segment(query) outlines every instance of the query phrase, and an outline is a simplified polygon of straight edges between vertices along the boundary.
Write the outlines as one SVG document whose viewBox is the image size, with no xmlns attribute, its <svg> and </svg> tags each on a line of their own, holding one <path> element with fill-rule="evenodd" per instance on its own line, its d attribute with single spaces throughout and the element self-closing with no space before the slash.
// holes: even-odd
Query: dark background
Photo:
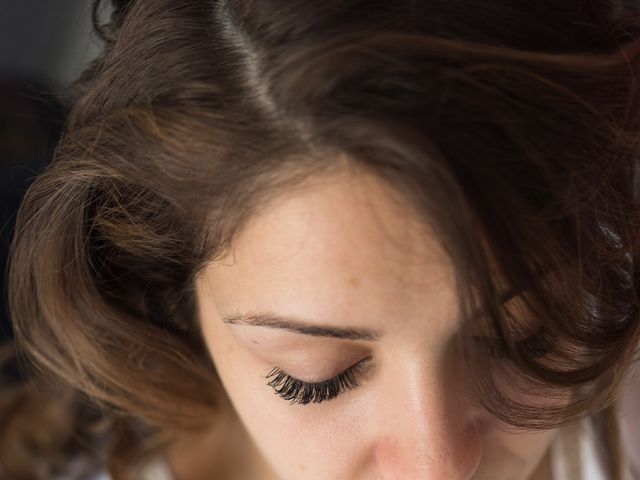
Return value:
<svg viewBox="0 0 640 480">
<path fill-rule="evenodd" d="M 101 46 L 99 39 L 91 32 L 91 0 L 0 0 L 0 286 L 2 293 L 0 300 L 0 344 L 12 337 L 13 333 L 7 310 L 5 281 L 7 256 L 17 208 L 24 192 L 37 173 L 50 161 L 53 148 L 59 137 L 67 111 L 55 97 L 67 86 L 99 51 Z"/>
</svg>

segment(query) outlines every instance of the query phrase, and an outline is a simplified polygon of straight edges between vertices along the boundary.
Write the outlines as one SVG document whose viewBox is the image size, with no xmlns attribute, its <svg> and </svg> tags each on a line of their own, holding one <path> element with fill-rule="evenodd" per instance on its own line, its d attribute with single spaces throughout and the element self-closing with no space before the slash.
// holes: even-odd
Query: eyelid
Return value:
<svg viewBox="0 0 640 480">
<path fill-rule="evenodd" d="M 357 380 L 357 376 L 361 375 L 365 369 L 369 366 L 372 355 L 359 361 L 331 378 L 315 382 L 306 382 L 296 378 L 288 374 L 278 367 L 274 367 L 264 378 L 271 379 L 267 384 L 273 388 L 276 394 L 287 400 L 292 404 L 297 403 L 303 404 L 314 403 L 319 403 L 333 399 L 348 390 L 352 390 L 360 386 Z"/>
<path fill-rule="evenodd" d="M 324 382 L 330 381 L 335 379 L 345 372 L 352 371 L 357 368 L 359 369 L 364 367 L 364 364 L 369 362 L 373 358 L 370 354 L 368 357 L 362 359 L 351 365 L 332 377 L 326 379 L 315 381 L 307 381 L 301 380 L 290 375 L 288 376 L 302 383 L 308 385 L 318 385 Z"/>
<path fill-rule="evenodd" d="M 332 378 L 315 382 L 305 382 L 288 374 L 278 367 L 274 367 L 264 378 L 271 379 L 267 385 L 272 387 L 276 394 L 293 404 L 298 403 L 305 405 L 312 402 L 319 403 L 333 399 L 348 390 L 354 390 L 360 386 L 357 379 L 370 364 L 372 356 L 368 356 L 354 364 Z M 535 359 L 550 352 L 555 339 L 550 339 L 544 327 L 540 327 L 538 331 L 522 339 L 516 340 L 516 345 L 522 346 L 525 351 L 530 351 Z M 507 346 L 497 338 L 486 336 L 475 336 L 474 339 L 478 340 L 489 352 L 492 357 L 502 359 L 507 358 Z"/>
</svg>

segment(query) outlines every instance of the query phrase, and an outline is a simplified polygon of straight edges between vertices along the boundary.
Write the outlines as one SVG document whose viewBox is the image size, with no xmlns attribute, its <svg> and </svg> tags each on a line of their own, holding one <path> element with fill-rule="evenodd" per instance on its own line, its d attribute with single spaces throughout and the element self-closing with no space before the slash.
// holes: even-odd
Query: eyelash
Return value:
<svg viewBox="0 0 640 480">
<path fill-rule="evenodd" d="M 359 387 L 358 376 L 362 373 L 371 357 L 367 357 L 332 378 L 318 382 L 308 383 L 295 378 L 289 375 L 277 367 L 274 368 L 264 377 L 270 381 L 266 384 L 273 388 L 276 394 L 287 400 L 292 404 L 300 404 L 305 405 L 309 403 L 319 403 L 333 399 L 348 390 L 353 390 Z"/>
<path fill-rule="evenodd" d="M 359 387 L 358 376 L 362 373 L 371 357 L 367 357 L 330 379 L 311 383 L 302 381 L 289 375 L 278 367 L 274 367 L 264 378 L 268 380 L 267 385 L 273 388 L 275 393 L 292 404 L 306 405 L 310 403 L 318 403 L 334 399 L 346 391 L 355 389 Z M 545 331 L 542 329 L 537 332 L 516 343 L 524 345 L 525 349 L 529 349 L 533 356 L 537 358 L 551 352 L 552 344 L 545 335 Z M 500 359 L 506 358 L 506 346 L 491 337 L 477 337 L 490 356 Z"/>
</svg>

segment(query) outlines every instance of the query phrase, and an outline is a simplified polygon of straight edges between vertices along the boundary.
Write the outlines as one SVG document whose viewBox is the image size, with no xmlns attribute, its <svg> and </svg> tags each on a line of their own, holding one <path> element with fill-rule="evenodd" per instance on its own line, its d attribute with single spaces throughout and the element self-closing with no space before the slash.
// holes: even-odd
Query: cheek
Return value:
<svg viewBox="0 0 640 480">
<path fill-rule="evenodd" d="M 244 401 L 238 406 L 240 415 L 254 441 L 282 480 L 293 480 L 302 478 L 312 480 L 359 478 L 360 463 L 357 459 L 362 457 L 362 436 L 358 435 L 356 430 L 360 420 L 352 417 L 346 426 L 342 413 L 316 410 L 303 411 L 306 406 L 290 406 L 285 402 L 283 407 L 256 405 Z"/>
</svg>

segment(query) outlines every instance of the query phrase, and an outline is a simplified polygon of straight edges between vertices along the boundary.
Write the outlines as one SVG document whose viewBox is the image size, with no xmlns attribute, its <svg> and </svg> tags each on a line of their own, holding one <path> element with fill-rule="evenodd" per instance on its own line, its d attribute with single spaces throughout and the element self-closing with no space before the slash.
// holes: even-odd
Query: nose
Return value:
<svg viewBox="0 0 640 480">
<path fill-rule="evenodd" d="M 479 409 L 469 399 L 466 390 L 461 390 L 460 385 L 464 380 L 455 375 L 445 375 L 441 372 L 421 373 L 417 367 L 413 372 L 409 369 L 404 373 L 392 375 L 393 387 L 387 383 L 391 390 L 385 388 L 379 418 L 380 431 L 374 446 L 376 469 L 384 480 L 469 480 L 477 470 L 482 456 L 482 440 L 480 423 L 483 419 Z"/>
</svg>

